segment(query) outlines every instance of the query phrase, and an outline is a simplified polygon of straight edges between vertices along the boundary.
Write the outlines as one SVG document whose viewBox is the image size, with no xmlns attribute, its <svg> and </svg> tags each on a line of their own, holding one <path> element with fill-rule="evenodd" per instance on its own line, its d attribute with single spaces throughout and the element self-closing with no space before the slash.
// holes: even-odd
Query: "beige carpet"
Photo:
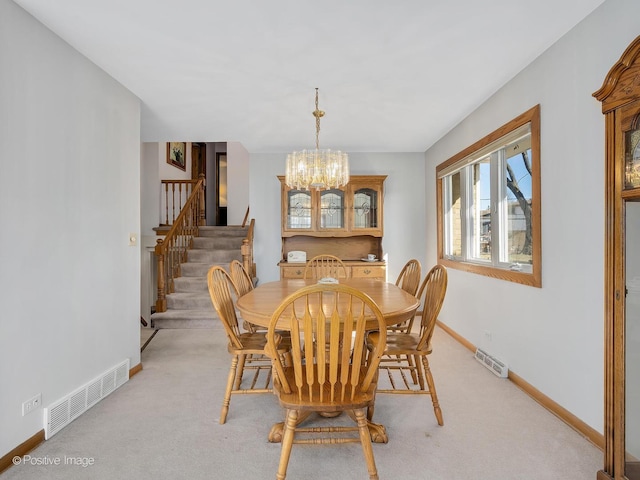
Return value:
<svg viewBox="0 0 640 480">
<path fill-rule="evenodd" d="M 222 329 L 198 330 L 161 330 L 142 352 L 143 370 L 123 386 L 31 453 L 32 457 L 52 460 L 79 457 L 92 465 L 20 465 L 12 467 L 0 476 L 1 480 L 24 479 L 267 479 L 275 477 L 281 445 L 266 442 L 269 427 L 283 417 L 276 398 L 270 395 L 233 397 L 226 425 L 217 424 L 229 363 Z M 386 425 L 390 440 L 388 444 L 374 444 L 374 453 L 381 479 L 480 480 L 556 480 L 592 480 L 604 462 L 602 452 L 508 381 L 495 376 L 473 359 L 472 354 L 441 330 L 436 330 L 434 351 L 431 362 L 445 421 L 443 428 L 437 425 L 428 396 L 379 395 L 376 402 L 375 420 Z M 335 446 L 294 445 L 287 479 L 365 479 L 367 474 L 360 446 L 355 444 Z M 328 421 L 314 417 L 309 423 Z"/>
</svg>

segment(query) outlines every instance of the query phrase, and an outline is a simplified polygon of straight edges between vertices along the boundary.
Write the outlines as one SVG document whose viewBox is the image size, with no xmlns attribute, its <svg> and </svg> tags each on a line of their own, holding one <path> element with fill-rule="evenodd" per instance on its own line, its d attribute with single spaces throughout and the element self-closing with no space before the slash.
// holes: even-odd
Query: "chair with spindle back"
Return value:
<svg viewBox="0 0 640 480">
<path fill-rule="evenodd" d="M 293 443 L 322 444 L 361 443 L 366 461 L 370 480 L 378 478 L 366 415 L 375 398 L 378 365 L 385 346 L 386 325 L 383 315 L 377 305 L 367 294 L 346 285 L 316 284 L 301 289 L 287 297 L 273 313 L 267 334 L 268 350 L 273 357 L 274 371 L 274 390 L 282 407 L 286 410 L 280 460 L 276 478 L 281 480 L 285 478 Z M 358 426 L 332 426 L 303 428 L 297 425 L 312 412 L 333 414 L 345 410 Z M 280 355 L 274 352 L 278 344 L 277 328 L 288 327 L 291 331 L 291 365 L 284 365 Z M 380 329 L 377 343 L 368 355 L 365 345 L 365 321 L 375 317 L 376 328 Z M 307 435 L 320 435 L 322 438 L 297 438 L 300 433 Z"/>
<path fill-rule="evenodd" d="M 242 264 L 242 263 L 237 260 L 232 260 L 229 266 L 229 272 L 237 293 L 238 297 L 242 296 L 254 289 L 254 284 L 250 276 Z M 243 320 L 243 326 L 247 331 L 254 332 L 260 329 L 245 320 Z"/>
<path fill-rule="evenodd" d="M 420 289 L 424 297 L 419 333 L 403 332 L 386 332 L 384 340 L 379 332 L 370 332 L 367 336 L 367 348 L 371 351 L 377 351 L 380 342 L 384 342 L 386 346 L 379 367 L 379 371 L 386 370 L 391 388 L 379 388 L 377 393 L 426 394 L 431 396 L 434 412 L 439 425 L 443 426 L 443 416 L 438 400 L 434 381 L 427 358 L 432 352 L 431 340 L 439 313 L 445 297 L 447 286 L 447 272 L 445 267 L 441 265 L 435 265 L 428 273 Z M 410 385 L 405 372 L 409 372 L 414 379 L 414 386 Z M 367 414 L 370 421 L 373 416 L 373 406 Z M 394 371 L 400 373 L 400 380 L 393 375 Z"/>
<path fill-rule="evenodd" d="M 421 263 L 416 259 L 410 259 L 404 266 L 397 278 L 395 284 L 412 295 L 416 296 L 421 278 Z M 410 332 L 414 321 L 414 317 L 411 318 L 399 324 L 393 325 L 388 327 L 388 331 L 401 332 Z"/>
<path fill-rule="evenodd" d="M 242 264 L 242 263 L 237 260 L 232 260 L 229 266 L 229 270 L 230 276 L 237 290 L 239 296 L 245 295 L 245 294 L 254 289 L 254 284 L 250 276 Z"/>
<path fill-rule="evenodd" d="M 219 423 L 224 425 L 229 410 L 231 395 L 241 393 L 270 393 L 274 390 L 270 387 L 272 372 L 271 361 L 265 351 L 267 340 L 264 332 L 241 332 L 238 325 L 238 321 L 230 286 L 235 286 L 226 270 L 220 266 L 212 266 L 207 275 L 208 288 L 213 305 L 225 329 L 228 339 L 228 350 L 232 357 Z M 281 343 L 281 336 L 276 333 L 272 339 L 272 350 L 278 355 L 284 355 L 288 353 L 287 345 Z M 250 369 L 255 372 L 248 388 L 242 388 L 243 373 Z M 255 387 L 262 373 L 264 382 L 263 387 Z M 250 365 L 245 365 L 247 356 L 251 358 Z"/>
</svg>

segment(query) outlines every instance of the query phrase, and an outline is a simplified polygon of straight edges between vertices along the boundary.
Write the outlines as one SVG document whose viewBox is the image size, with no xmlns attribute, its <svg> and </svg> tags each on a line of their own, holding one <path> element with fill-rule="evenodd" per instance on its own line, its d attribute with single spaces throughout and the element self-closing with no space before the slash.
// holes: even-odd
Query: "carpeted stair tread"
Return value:
<svg viewBox="0 0 640 480">
<path fill-rule="evenodd" d="M 186 310 L 195 309 L 210 309 L 214 311 L 208 291 L 203 292 L 184 292 L 174 293 L 167 295 L 167 307 L 170 309 Z"/>
<path fill-rule="evenodd" d="M 184 276 L 174 279 L 174 288 L 176 293 L 183 292 L 208 292 L 207 280 L 206 276 Z"/>
<path fill-rule="evenodd" d="M 233 249 L 191 249 L 188 253 L 188 263 L 206 263 L 210 264 L 223 263 L 228 263 L 234 259 L 241 261 L 242 257 L 240 251 L 240 247 Z"/>
<path fill-rule="evenodd" d="M 223 237 L 197 237 L 193 239 L 193 249 L 237 249 L 241 247 L 243 242 L 244 237 L 227 236 Z"/>
<path fill-rule="evenodd" d="M 199 228 L 200 233 L 200 237 L 216 236 L 220 237 L 229 236 L 239 236 L 245 238 L 248 231 L 248 227 L 234 226 L 206 226 Z"/>
<path fill-rule="evenodd" d="M 213 328 L 221 323 L 213 308 L 210 310 L 167 310 L 166 312 L 156 313 L 152 314 L 153 327 L 158 329 L 169 328 Z"/>
</svg>

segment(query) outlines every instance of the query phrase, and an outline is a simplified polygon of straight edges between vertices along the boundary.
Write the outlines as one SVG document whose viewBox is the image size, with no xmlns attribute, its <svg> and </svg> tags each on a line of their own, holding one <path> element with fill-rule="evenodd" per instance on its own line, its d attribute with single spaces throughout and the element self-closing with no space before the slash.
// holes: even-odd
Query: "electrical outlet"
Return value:
<svg viewBox="0 0 640 480">
<path fill-rule="evenodd" d="M 22 417 L 41 407 L 41 393 L 39 393 L 32 398 L 22 403 Z"/>
</svg>

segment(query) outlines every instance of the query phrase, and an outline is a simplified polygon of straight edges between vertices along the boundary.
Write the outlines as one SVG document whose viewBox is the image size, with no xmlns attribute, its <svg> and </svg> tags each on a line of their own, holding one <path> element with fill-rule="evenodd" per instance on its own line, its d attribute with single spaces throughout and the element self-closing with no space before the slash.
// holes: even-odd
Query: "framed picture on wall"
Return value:
<svg viewBox="0 0 640 480">
<path fill-rule="evenodd" d="M 186 172 L 186 142 L 167 142 L 167 163 L 168 163 Z"/>
</svg>

